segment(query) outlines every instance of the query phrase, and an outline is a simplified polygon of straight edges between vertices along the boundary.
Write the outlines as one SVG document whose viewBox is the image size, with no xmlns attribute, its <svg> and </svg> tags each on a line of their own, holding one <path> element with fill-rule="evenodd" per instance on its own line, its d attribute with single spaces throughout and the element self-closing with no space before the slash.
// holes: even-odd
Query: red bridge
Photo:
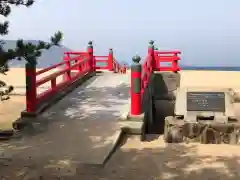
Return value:
<svg viewBox="0 0 240 180">
<path fill-rule="evenodd" d="M 129 121 L 122 121 L 130 117 L 140 117 L 142 113 L 142 98 L 151 74 L 157 71 L 168 71 L 177 73 L 180 70 L 178 64 L 180 51 L 159 51 L 154 49 L 153 41 L 151 41 L 148 48 L 148 55 L 140 65 L 140 57 L 136 56 L 133 59 L 134 62 L 131 67 L 131 71 L 127 70 L 126 66 L 116 60 L 112 49 L 109 50 L 109 54 L 101 56 L 95 55 L 93 46 L 90 41 L 86 52 L 65 52 L 63 61 L 50 67 L 37 71 L 36 64 L 30 63 L 26 63 L 26 109 L 22 114 L 22 118 L 14 124 L 15 128 L 22 129 L 22 134 L 26 133 L 23 127 L 31 127 L 32 131 L 35 136 L 26 136 L 21 142 L 12 140 L 11 143 L 16 147 L 27 145 L 29 148 L 19 149 L 8 147 L 7 152 L 11 154 L 17 154 L 23 158 L 27 158 L 31 153 L 31 157 L 40 159 L 44 156 L 48 156 L 52 158 L 57 158 L 64 156 L 75 158 L 82 162 L 97 164 L 101 164 L 105 162 L 110 152 L 123 131 L 127 130 L 133 126 L 142 126 L 139 123 L 135 124 Z M 47 83 L 51 86 L 40 93 L 39 87 Z M 169 66 L 162 66 L 161 62 L 169 62 Z M 44 152 L 44 154 L 36 153 L 36 147 L 38 152 Z M 45 77 L 44 73 L 49 73 Z"/>
</svg>

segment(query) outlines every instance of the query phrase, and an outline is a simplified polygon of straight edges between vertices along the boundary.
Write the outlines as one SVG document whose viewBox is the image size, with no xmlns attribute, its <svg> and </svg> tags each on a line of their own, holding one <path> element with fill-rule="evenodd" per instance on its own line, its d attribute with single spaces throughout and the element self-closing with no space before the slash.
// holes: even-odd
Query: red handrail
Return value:
<svg viewBox="0 0 240 180">
<path fill-rule="evenodd" d="M 134 115 L 140 115 L 142 112 L 142 99 L 144 91 L 148 84 L 149 80 L 150 77 L 154 70 L 155 71 L 168 71 L 177 72 L 181 69 L 178 65 L 178 61 L 181 59 L 177 55 L 182 53 L 179 51 L 156 51 L 155 52 L 154 47 L 152 40 L 148 49 L 148 54 L 146 58 L 145 58 L 141 69 L 138 67 L 142 65 L 138 63 L 132 66 L 131 73 L 131 114 Z M 159 64 L 162 62 L 168 62 L 172 63 L 170 67 L 162 66 Z M 136 56 L 136 57 L 140 60 L 140 57 Z"/>
<path fill-rule="evenodd" d="M 125 74 L 126 72 L 126 65 L 124 64 L 122 65 L 114 58 L 113 62 L 114 72 L 119 73 Z"/>
<path fill-rule="evenodd" d="M 148 50 L 148 55 L 145 59 L 142 65 L 141 91 L 142 95 L 144 93 L 144 89 L 145 89 L 148 83 L 150 77 L 153 71 L 169 71 L 176 72 L 180 71 L 180 67 L 178 66 L 178 62 L 180 59 L 181 58 L 177 55 L 182 53 L 181 52 L 177 50 L 175 51 L 156 51 L 154 50 L 154 46 L 150 46 Z M 162 62 L 168 62 L 172 63 L 170 67 L 162 66 L 159 64 Z"/>
<path fill-rule="evenodd" d="M 83 61 L 78 61 L 77 63 L 73 65 L 69 68 L 64 69 L 59 71 L 55 73 L 45 77 L 37 81 L 36 86 L 38 87 L 43 84 L 48 82 L 51 81 L 51 89 L 49 89 L 43 92 L 38 95 L 37 96 L 37 102 L 40 103 L 44 99 L 48 97 L 57 91 L 70 84 L 77 79 L 81 77 L 87 73 L 90 72 L 90 68 L 87 66 L 86 65 L 85 60 L 81 60 Z M 56 85 L 56 80 L 58 76 L 62 75 L 81 65 L 83 65 L 82 67 L 75 75 L 71 76 L 71 79 L 69 80 L 63 80 L 61 83 L 57 84 Z"/>
<path fill-rule="evenodd" d="M 96 69 L 103 70 L 107 70 L 112 71 L 116 73 L 124 73 L 124 74 L 126 73 L 126 69 L 125 65 L 121 65 L 114 57 L 113 54 L 113 50 L 111 49 L 110 48 L 108 56 L 94 56 L 95 66 Z M 98 63 L 101 63 L 101 65 L 96 64 Z"/>
<path fill-rule="evenodd" d="M 173 51 L 154 51 L 158 54 L 181 54 L 181 51 L 177 50 Z"/>
<path fill-rule="evenodd" d="M 77 57 L 73 57 L 71 58 L 66 61 L 58 63 L 47 68 L 43 69 L 40 70 L 36 72 L 36 75 L 39 75 L 51 70 L 63 65 L 64 65 L 68 62 L 70 62 L 74 60 L 75 62 L 76 58 Z M 80 55 L 79 57 L 81 57 Z"/>
<path fill-rule="evenodd" d="M 109 64 L 108 56 L 94 56 L 95 64 L 95 69 L 99 70 L 103 70 L 106 69 L 107 71 Z M 98 63 L 101 63 L 101 65 L 96 64 Z"/>
<path fill-rule="evenodd" d="M 28 63 L 26 65 L 26 109 L 27 113 L 34 113 L 38 110 L 39 105 L 49 97 L 60 91 L 78 79 L 82 78 L 83 76 L 96 70 L 97 69 L 105 69 L 111 71 L 115 71 L 119 72 L 122 67 L 114 58 L 112 49 L 110 49 L 108 56 L 93 56 L 93 47 L 91 42 L 88 47 L 87 52 L 64 52 L 64 62 L 61 62 L 41 70 L 37 71 L 36 68 L 36 64 L 32 64 Z M 51 82 L 50 88 L 47 89 L 40 93 L 37 92 L 37 88 L 42 85 L 49 82 Z M 61 81 L 62 82 L 57 83 L 57 77 L 64 76 Z M 41 78 L 40 75 L 46 73 L 48 72 L 51 74 Z M 106 66 L 98 66 L 97 63 L 106 63 Z M 50 71 L 56 69 L 58 70 L 55 73 Z"/>
<path fill-rule="evenodd" d="M 179 51 L 154 51 L 154 58 L 156 63 L 155 64 L 154 70 L 157 71 L 169 71 L 176 72 L 180 71 L 180 67 L 178 66 L 178 62 L 180 59 L 180 57 L 178 55 L 182 53 Z M 172 64 L 169 66 L 163 66 L 162 67 L 161 62 L 168 62 Z"/>
<path fill-rule="evenodd" d="M 87 54 L 89 52 L 64 52 L 64 55 L 80 55 Z"/>
<path fill-rule="evenodd" d="M 46 98 L 50 97 L 54 94 L 73 82 L 77 79 L 82 77 L 84 75 L 92 71 L 91 66 L 87 65 L 91 61 L 91 57 L 90 55 L 89 57 L 87 53 L 80 53 L 83 55 L 76 55 L 73 57 L 69 57 L 69 54 L 67 53 L 64 58 L 64 62 L 61 62 L 57 64 L 41 70 L 37 71 L 36 70 L 36 64 L 35 66 L 31 65 L 32 66 L 26 65 L 27 85 L 28 88 L 30 86 L 30 88 L 31 89 L 27 88 L 26 95 L 26 100 L 27 104 L 26 111 L 30 113 L 36 112 L 37 108 L 41 102 L 43 102 Z M 37 88 L 42 85 L 49 82 L 51 82 L 50 88 L 49 88 L 44 91 L 40 93 L 37 92 Z M 57 70 L 57 72 L 50 72 L 51 74 L 44 77 L 42 78 L 38 76 L 44 73 L 49 72 L 49 71 L 57 68 L 62 66 L 65 65 L 65 67 L 63 67 Z M 63 78 L 58 84 L 57 81 L 57 77 L 64 75 L 69 78 Z M 75 75 L 71 74 L 72 70 L 75 70 Z M 32 78 L 27 78 L 30 77 Z"/>
</svg>

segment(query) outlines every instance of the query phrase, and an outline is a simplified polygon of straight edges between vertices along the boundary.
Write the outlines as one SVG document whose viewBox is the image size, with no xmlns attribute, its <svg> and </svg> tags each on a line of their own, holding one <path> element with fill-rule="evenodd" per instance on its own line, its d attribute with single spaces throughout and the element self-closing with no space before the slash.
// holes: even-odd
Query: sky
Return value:
<svg viewBox="0 0 240 180">
<path fill-rule="evenodd" d="M 93 40 L 94 44 L 94 51 L 96 55 L 106 55 L 109 48 L 113 48 L 116 59 L 122 61 L 132 62 L 131 57 L 137 54 L 144 58 L 147 54 L 147 49 L 149 40 L 155 40 L 155 45 L 161 50 L 178 50 L 182 51 L 181 60 L 182 64 L 188 65 L 225 66 L 240 66 L 240 0 L 137 0 L 36 0 L 36 3 L 30 8 L 21 7 L 13 8 L 11 15 L 7 18 L 10 22 L 10 33 L 3 39 L 16 39 L 20 38 L 33 40 L 34 39 L 49 40 L 50 36 L 60 29 L 64 34 L 63 46 L 64 45 L 76 51 L 85 51 L 88 40 Z"/>
</svg>

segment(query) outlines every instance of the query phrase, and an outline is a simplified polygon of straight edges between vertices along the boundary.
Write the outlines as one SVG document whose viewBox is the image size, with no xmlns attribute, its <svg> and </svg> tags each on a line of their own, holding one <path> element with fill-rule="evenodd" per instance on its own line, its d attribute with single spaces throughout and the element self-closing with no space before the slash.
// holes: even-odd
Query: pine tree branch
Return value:
<svg viewBox="0 0 240 180">
<path fill-rule="evenodd" d="M 35 0 L 0 0 L 0 15 L 2 15 L 6 17 L 11 13 L 11 9 L 10 5 L 14 5 L 17 6 L 22 5 L 28 7 L 32 5 L 33 5 L 34 1 Z"/>
<path fill-rule="evenodd" d="M 9 22 L 7 21 L 3 22 L 5 23 L 0 23 L 0 35 L 4 35 L 8 34 L 8 32 Z"/>
<path fill-rule="evenodd" d="M 28 7 L 29 6 L 34 5 L 32 4 L 36 1 L 32 0 L 0 0 L 0 3 L 6 4 L 17 5 L 18 6 L 19 5 L 23 5 Z"/>
<path fill-rule="evenodd" d="M 3 17 L 7 17 L 11 12 L 11 8 L 10 5 L 14 5 L 17 6 L 22 5 L 28 7 L 32 5 L 33 5 L 34 1 L 35 0 L 0 0 L 0 15 L 5 16 Z M 9 23 L 10 22 L 6 21 L 2 23 L 0 23 L 0 35 L 4 35 L 8 34 L 8 31 Z"/>
<path fill-rule="evenodd" d="M 50 38 L 51 42 L 50 43 L 46 43 L 40 40 L 38 44 L 28 43 L 24 43 L 21 39 L 16 42 L 16 47 L 15 49 L 11 49 L 5 50 L 3 47 L 5 42 L 0 40 L 0 73 L 5 74 L 8 70 L 8 61 L 15 59 L 20 60 L 21 60 L 25 59 L 27 62 L 32 63 L 37 63 L 37 59 L 41 56 L 42 50 L 52 48 L 50 47 L 57 45 L 57 47 L 62 39 L 63 35 L 60 31 L 56 33 L 55 33 L 53 37 Z M 0 0 L 0 15 L 7 17 L 11 12 L 11 6 L 20 6 L 20 5 L 28 7 L 34 4 L 35 0 Z M 0 80 L 0 87 L 3 86 L 8 88 L 4 90 L 0 89 L 0 100 L 3 100 L 3 96 L 7 96 L 8 98 L 8 94 L 13 90 L 13 86 L 6 86 L 6 83 Z M 4 35 L 8 34 L 9 22 L 7 21 L 3 21 L 5 22 L 0 23 L 0 35 L 4 36 Z"/>
</svg>

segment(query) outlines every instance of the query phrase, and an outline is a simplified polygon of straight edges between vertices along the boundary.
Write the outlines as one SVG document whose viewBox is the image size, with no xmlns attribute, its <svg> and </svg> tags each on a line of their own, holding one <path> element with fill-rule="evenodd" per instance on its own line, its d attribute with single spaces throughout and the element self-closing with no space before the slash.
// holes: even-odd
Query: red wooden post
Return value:
<svg viewBox="0 0 240 180">
<path fill-rule="evenodd" d="M 140 63 L 139 63 L 141 59 L 139 56 L 137 56 L 133 57 L 133 59 L 134 64 L 131 67 L 131 114 L 134 115 L 140 115 L 142 113 L 141 100 L 141 76 L 142 68 Z"/>
<path fill-rule="evenodd" d="M 116 73 L 120 72 L 119 71 L 119 66 L 117 62 L 116 63 Z"/>
<path fill-rule="evenodd" d="M 94 55 L 93 58 L 93 71 L 96 71 L 96 59 Z"/>
<path fill-rule="evenodd" d="M 154 68 L 160 68 L 160 65 L 159 56 L 157 52 L 160 50 L 156 47 L 153 47 L 154 49 L 153 55 L 154 59 Z"/>
<path fill-rule="evenodd" d="M 111 49 L 109 49 L 108 62 L 108 69 L 109 71 L 113 71 L 113 50 Z"/>
<path fill-rule="evenodd" d="M 56 91 L 57 90 L 56 87 L 57 86 L 56 82 L 56 78 L 55 78 L 51 80 L 51 85 L 52 91 Z"/>
<path fill-rule="evenodd" d="M 68 52 L 64 57 L 64 61 L 66 61 L 66 69 L 70 68 L 71 66 L 71 62 L 67 60 L 71 59 L 70 58 L 70 54 Z M 71 70 L 70 70 L 68 71 L 67 71 L 65 76 L 65 80 L 68 81 L 71 79 Z"/>
<path fill-rule="evenodd" d="M 90 67 L 90 71 L 94 71 L 94 68 L 92 68 L 96 66 L 92 64 L 94 63 L 93 56 L 93 45 L 92 41 L 90 41 L 88 42 L 88 46 L 87 50 L 89 59 L 88 64 L 89 69 Z"/>
<path fill-rule="evenodd" d="M 176 54 L 174 52 L 173 57 L 172 66 L 172 70 L 173 72 L 177 72 L 177 61 L 175 60 L 176 58 Z"/>
<path fill-rule="evenodd" d="M 120 70 L 120 66 L 118 62 L 117 64 L 117 71 L 119 74 Z"/>
<path fill-rule="evenodd" d="M 178 53 L 174 53 L 173 58 L 174 58 L 172 62 L 172 71 L 174 72 L 178 72 L 180 70 L 178 66 L 178 60 L 181 58 L 178 57 Z"/>
<path fill-rule="evenodd" d="M 123 74 L 124 74 L 124 66 L 122 65 L 120 69 L 120 73 Z"/>
<path fill-rule="evenodd" d="M 154 42 L 152 39 L 149 43 L 148 50 L 148 56 L 151 57 L 151 62 L 150 60 L 151 64 L 151 68 L 154 69 L 156 68 L 156 64 L 158 63 L 155 62 L 156 60 L 154 53 Z"/>
<path fill-rule="evenodd" d="M 126 74 L 126 65 L 124 63 L 123 68 L 123 74 Z"/>
<path fill-rule="evenodd" d="M 113 62 L 112 66 L 112 70 L 115 74 L 116 72 L 116 64 L 117 63 Z"/>
<path fill-rule="evenodd" d="M 36 66 L 37 62 L 35 61 L 31 61 L 33 62 L 28 62 L 25 64 L 26 80 L 26 109 L 27 113 L 34 113 L 36 112 L 37 104 L 37 95 L 36 78 Z"/>
<path fill-rule="evenodd" d="M 80 68 L 82 67 L 81 64 L 82 63 L 78 64 L 77 68 L 78 72 L 81 72 L 82 69 Z M 77 63 L 82 59 L 80 58 L 75 62 Z"/>
<path fill-rule="evenodd" d="M 154 50 L 154 54 L 155 64 L 155 68 L 159 69 L 161 65 L 160 64 L 159 58 L 160 58 L 157 52 L 157 51 Z"/>
</svg>

